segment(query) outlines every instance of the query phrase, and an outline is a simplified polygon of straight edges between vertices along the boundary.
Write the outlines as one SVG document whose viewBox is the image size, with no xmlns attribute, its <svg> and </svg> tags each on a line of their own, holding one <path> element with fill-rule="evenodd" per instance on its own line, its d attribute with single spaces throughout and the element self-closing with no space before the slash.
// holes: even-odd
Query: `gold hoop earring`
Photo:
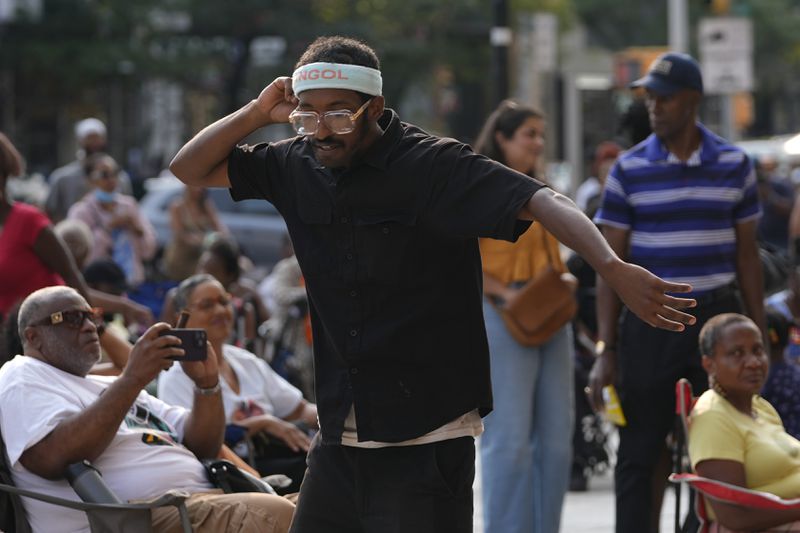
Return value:
<svg viewBox="0 0 800 533">
<path fill-rule="evenodd" d="M 725 390 L 717 381 L 714 375 L 709 375 L 709 384 L 712 389 L 724 398 L 728 396 Z"/>
</svg>

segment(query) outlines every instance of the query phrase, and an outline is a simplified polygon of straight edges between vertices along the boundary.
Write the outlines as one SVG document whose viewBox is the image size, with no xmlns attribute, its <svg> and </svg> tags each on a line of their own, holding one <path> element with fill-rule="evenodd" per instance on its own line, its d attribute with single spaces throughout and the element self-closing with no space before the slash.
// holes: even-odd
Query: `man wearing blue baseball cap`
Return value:
<svg viewBox="0 0 800 533">
<path fill-rule="evenodd" d="M 292 533 L 472 532 L 474 438 L 483 431 L 481 419 L 492 409 L 488 348 L 482 312 L 481 267 L 477 236 L 515 240 L 535 217 L 556 237 L 585 256 L 634 311 L 650 324 L 678 331 L 694 319 L 680 310 L 693 302 L 663 294 L 689 291 L 689 285 L 665 283 L 639 267 L 618 261 L 591 221 L 570 201 L 534 180 L 480 155 L 455 140 L 434 137 L 401 119 L 385 105 L 379 59 L 370 47 L 352 39 L 334 36 L 317 39 L 302 55 L 291 78 L 281 77 L 269 84 L 254 101 L 203 130 L 179 151 L 169 168 L 186 184 L 229 187 L 234 199 L 263 198 L 271 201 L 285 218 L 306 284 L 313 333 L 315 386 L 321 430 L 311 446 Z M 298 136 L 278 142 L 236 147 L 236 143 L 264 125 L 290 122 Z"/>
<path fill-rule="evenodd" d="M 602 205 L 595 218 L 612 248 L 626 260 L 644 267 L 667 280 L 691 284 L 697 304 L 696 322 L 680 335 L 654 329 L 627 311 L 604 280 L 597 278 L 598 336 L 597 356 L 587 391 L 596 409 L 603 408 L 600 393 L 605 385 L 617 383 L 627 425 L 622 427 L 615 476 L 617 533 L 657 532 L 668 458 L 665 443 L 674 415 L 674 384 L 681 377 L 689 378 L 698 394 L 708 386 L 707 377 L 701 365 L 697 339 L 701 327 L 710 317 L 723 312 L 746 312 L 758 325 L 764 325 L 762 275 L 755 235 L 760 211 L 753 164 L 741 150 L 709 131 L 697 119 L 703 92 L 702 76 L 697 62 L 687 54 L 667 53 L 657 58 L 645 76 L 630 85 L 645 90 L 652 135 L 620 156 L 607 178 Z"/>
</svg>

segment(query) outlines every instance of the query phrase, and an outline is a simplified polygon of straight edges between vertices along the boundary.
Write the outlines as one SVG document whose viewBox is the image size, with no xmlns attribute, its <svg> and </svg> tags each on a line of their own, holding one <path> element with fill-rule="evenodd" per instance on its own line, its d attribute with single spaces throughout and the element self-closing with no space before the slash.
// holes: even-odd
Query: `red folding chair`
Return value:
<svg viewBox="0 0 800 533">
<path fill-rule="evenodd" d="M 673 456 L 672 460 L 673 468 L 673 475 L 691 473 L 691 464 L 688 458 L 688 448 L 687 444 L 688 434 L 688 415 L 694 406 L 695 401 L 690 382 L 684 378 L 677 382 L 675 390 L 676 395 L 675 410 L 675 425 L 673 433 Z M 674 529 L 675 533 L 682 533 L 692 530 L 686 528 L 694 526 L 692 517 L 688 514 L 685 522 L 681 523 L 682 515 L 681 511 L 682 501 L 682 483 L 675 483 L 675 508 Z M 690 489 L 690 500 L 694 493 Z"/>
<path fill-rule="evenodd" d="M 677 484 L 688 483 L 695 493 L 695 512 L 700 522 L 698 533 L 707 533 L 711 531 L 712 522 L 707 515 L 705 502 L 706 498 L 725 503 L 758 509 L 787 509 L 800 508 L 800 498 L 789 500 L 780 498 L 772 494 L 748 489 L 738 486 L 702 477 L 690 472 L 679 472 L 670 475 L 669 480 Z M 696 401 L 692 393 L 691 385 L 687 379 L 681 379 L 676 384 L 676 413 L 680 420 L 684 435 L 679 440 L 686 448 L 690 421 L 690 415 Z M 688 458 L 688 452 L 682 455 Z M 679 519 L 676 515 L 676 524 Z"/>
</svg>

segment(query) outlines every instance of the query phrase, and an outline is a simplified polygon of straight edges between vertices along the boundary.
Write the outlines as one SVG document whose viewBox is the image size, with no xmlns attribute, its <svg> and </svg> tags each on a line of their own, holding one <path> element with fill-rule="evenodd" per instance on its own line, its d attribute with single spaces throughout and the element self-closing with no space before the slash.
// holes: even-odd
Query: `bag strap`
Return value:
<svg viewBox="0 0 800 533">
<path fill-rule="evenodd" d="M 553 258 L 550 251 L 546 236 L 547 236 L 547 231 L 542 226 L 541 232 L 542 242 L 547 258 L 548 266 L 554 267 L 555 265 Z"/>
</svg>

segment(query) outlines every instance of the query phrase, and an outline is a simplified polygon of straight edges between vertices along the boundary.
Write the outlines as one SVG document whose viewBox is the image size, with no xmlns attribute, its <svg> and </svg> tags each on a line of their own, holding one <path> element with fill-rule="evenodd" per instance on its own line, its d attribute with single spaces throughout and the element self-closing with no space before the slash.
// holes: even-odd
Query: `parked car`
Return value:
<svg viewBox="0 0 800 533">
<path fill-rule="evenodd" d="M 238 243 L 243 253 L 249 257 L 256 265 L 269 268 L 282 258 L 283 239 L 287 232 L 285 222 L 274 206 L 265 200 L 246 200 L 238 202 L 233 201 L 227 189 L 221 188 L 208 188 L 208 195 L 217 208 L 221 220 Z M 162 247 L 172 238 L 169 217 L 169 206 L 184 190 L 185 185 L 172 175 L 151 178 L 146 184 L 147 192 L 139 203 L 143 214 L 155 227 L 158 245 Z"/>
</svg>

